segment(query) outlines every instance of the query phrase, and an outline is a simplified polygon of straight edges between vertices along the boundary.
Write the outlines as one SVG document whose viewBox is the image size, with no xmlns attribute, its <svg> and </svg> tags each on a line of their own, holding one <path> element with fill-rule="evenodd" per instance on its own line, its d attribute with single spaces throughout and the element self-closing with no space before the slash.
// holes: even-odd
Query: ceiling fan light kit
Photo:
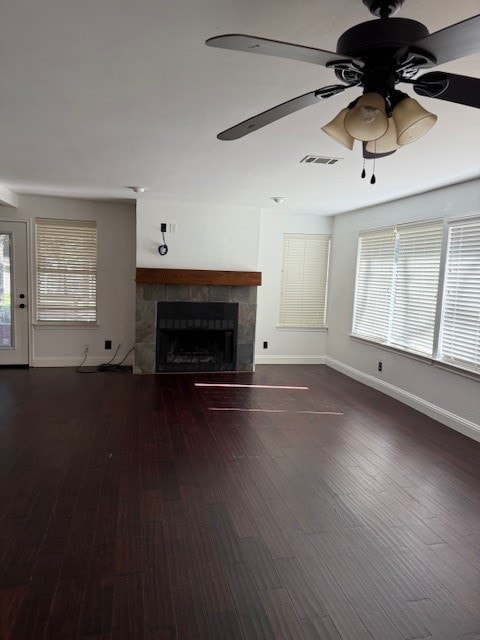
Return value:
<svg viewBox="0 0 480 640">
<path fill-rule="evenodd" d="M 343 108 L 333 120 L 322 127 L 322 130 L 333 139 L 348 149 L 353 150 L 355 139 L 347 131 L 344 126 L 345 117 L 350 110 L 347 108 Z"/>
<path fill-rule="evenodd" d="M 430 34 L 425 25 L 412 19 L 391 17 L 402 7 L 403 0 L 362 0 L 376 18 L 351 27 L 339 37 L 335 52 L 243 34 L 230 34 L 213 37 L 205 42 L 209 46 L 297 60 L 324 66 L 333 70 L 340 84 L 323 87 L 289 100 L 248 119 L 218 134 L 220 140 L 236 140 L 301 109 L 321 102 L 351 88 L 361 87 L 363 95 L 345 108 L 330 122 L 321 127 L 322 131 L 352 151 L 355 139 L 362 141 L 363 158 L 378 158 L 395 153 L 398 148 L 417 140 L 428 132 L 436 122 L 437 116 L 423 108 L 416 100 L 396 89 L 398 83 L 410 84 L 419 95 L 473 107 L 480 108 L 480 79 L 439 71 L 419 74 L 426 69 L 480 52 L 480 14 Z"/>
<path fill-rule="evenodd" d="M 328 124 L 321 128 L 325 133 L 351 150 L 355 140 L 367 142 L 366 149 L 373 154 L 380 154 L 393 152 L 402 146 L 419 139 L 431 129 L 437 120 L 437 116 L 426 110 L 414 99 L 399 91 L 392 91 L 389 101 L 390 117 L 386 111 L 386 102 L 380 94 L 374 93 L 368 93 L 363 95 L 352 105 L 341 110 L 337 116 Z"/>
<path fill-rule="evenodd" d="M 388 120 L 384 98 L 379 93 L 364 93 L 359 99 L 354 107 L 349 110 L 344 119 L 344 126 L 346 130 L 353 138 L 363 141 L 368 141 L 377 140 L 385 134 L 388 128 Z"/>
<path fill-rule="evenodd" d="M 374 141 L 368 141 L 366 144 L 366 151 L 372 154 L 378 155 L 389 154 L 397 150 L 399 147 L 397 140 L 397 131 L 394 119 L 391 116 L 388 120 L 388 128 L 385 134 L 380 138 Z"/>
<path fill-rule="evenodd" d="M 433 127 L 437 120 L 437 116 L 424 109 L 415 99 L 407 97 L 397 104 L 393 109 L 392 116 L 395 122 L 397 133 L 397 141 L 399 145 L 405 145 L 417 140 L 424 135 Z"/>
</svg>

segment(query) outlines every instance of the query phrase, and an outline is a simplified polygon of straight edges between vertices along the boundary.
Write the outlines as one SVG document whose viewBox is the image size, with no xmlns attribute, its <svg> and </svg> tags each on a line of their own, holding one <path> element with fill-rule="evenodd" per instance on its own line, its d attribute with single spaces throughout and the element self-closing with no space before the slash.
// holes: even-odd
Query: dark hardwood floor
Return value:
<svg viewBox="0 0 480 640">
<path fill-rule="evenodd" d="M 0 640 L 208 640 L 412 640 L 418 638 L 480 640 L 480 445 L 387 397 L 322 366 L 259 366 L 254 374 L 209 374 L 142 376 L 118 373 L 84 375 L 63 369 L 0 370 Z M 194 386 L 198 383 L 212 383 L 303 386 L 309 389 Z"/>
</svg>

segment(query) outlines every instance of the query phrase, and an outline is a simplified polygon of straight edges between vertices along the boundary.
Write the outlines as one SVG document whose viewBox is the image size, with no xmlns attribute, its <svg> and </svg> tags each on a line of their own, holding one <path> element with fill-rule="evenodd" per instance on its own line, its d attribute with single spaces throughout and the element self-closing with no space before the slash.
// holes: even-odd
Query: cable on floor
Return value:
<svg viewBox="0 0 480 640">
<path fill-rule="evenodd" d="M 82 361 L 75 371 L 79 373 L 88 373 L 111 372 L 126 372 L 131 371 L 132 366 L 123 364 L 126 359 L 135 347 L 133 346 L 117 364 L 113 362 L 121 346 L 119 345 L 110 361 L 96 366 L 83 366 L 87 359 L 88 355 L 88 350 L 85 354 Z"/>
</svg>

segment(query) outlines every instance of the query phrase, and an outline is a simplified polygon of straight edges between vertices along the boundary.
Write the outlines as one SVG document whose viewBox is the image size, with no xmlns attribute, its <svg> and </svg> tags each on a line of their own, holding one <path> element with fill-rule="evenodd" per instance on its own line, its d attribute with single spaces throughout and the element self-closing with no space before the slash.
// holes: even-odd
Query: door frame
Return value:
<svg viewBox="0 0 480 640">
<path fill-rule="evenodd" d="M 31 298 L 32 288 L 31 284 L 33 275 L 32 246 L 31 220 L 23 218 L 16 218 L 10 215 L 4 216 L 0 215 L 0 222 L 8 224 L 11 223 L 21 223 L 25 224 L 26 236 L 26 274 L 27 278 L 26 293 L 28 302 L 27 307 L 27 320 L 28 324 L 27 331 L 27 358 L 29 367 L 33 367 L 33 327 L 32 323 L 33 301 Z"/>
</svg>

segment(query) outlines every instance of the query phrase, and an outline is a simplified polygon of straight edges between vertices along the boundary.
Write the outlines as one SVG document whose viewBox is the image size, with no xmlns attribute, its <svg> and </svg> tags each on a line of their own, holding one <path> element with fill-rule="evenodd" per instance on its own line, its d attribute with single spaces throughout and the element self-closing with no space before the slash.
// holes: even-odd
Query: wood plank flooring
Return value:
<svg viewBox="0 0 480 640">
<path fill-rule="evenodd" d="M 0 370 L 0 640 L 461 640 L 480 639 L 480 445 L 403 405 L 324 366 L 258 366 L 256 373 L 141 376 L 119 373 L 80 374 L 68 369 Z M 237 385 L 247 386 L 198 386 L 194 383 Z"/>
</svg>

